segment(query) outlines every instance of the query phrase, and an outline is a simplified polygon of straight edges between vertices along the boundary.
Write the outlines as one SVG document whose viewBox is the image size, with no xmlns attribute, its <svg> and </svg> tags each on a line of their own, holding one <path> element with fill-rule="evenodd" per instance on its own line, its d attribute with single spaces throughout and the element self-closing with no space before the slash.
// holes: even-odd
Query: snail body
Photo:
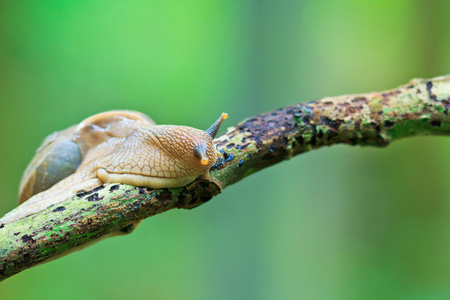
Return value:
<svg viewBox="0 0 450 300">
<path fill-rule="evenodd" d="M 46 138 L 27 168 L 22 178 L 19 190 L 19 201 L 21 205 L 0 219 L 0 224 L 7 224 L 43 210 L 52 205 L 60 203 L 75 195 L 79 190 L 86 190 L 107 183 L 121 183 L 158 189 L 184 186 L 200 176 L 209 177 L 209 170 L 216 160 L 218 155 L 213 140 L 223 120 L 228 117 L 225 113 L 206 131 L 185 126 L 165 125 L 157 125 L 148 117 L 142 113 L 131 111 L 109 111 L 92 116 L 84 120 L 80 124 L 53 134 Z"/>
</svg>

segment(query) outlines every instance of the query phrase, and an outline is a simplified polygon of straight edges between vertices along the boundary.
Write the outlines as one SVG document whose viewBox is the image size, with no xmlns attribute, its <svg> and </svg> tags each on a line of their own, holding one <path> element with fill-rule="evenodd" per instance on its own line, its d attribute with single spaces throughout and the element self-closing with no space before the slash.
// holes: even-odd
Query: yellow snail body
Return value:
<svg viewBox="0 0 450 300">
<path fill-rule="evenodd" d="M 8 224 L 46 209 L 52 205 L 60 203 L 76 195 L 77 192 L 99 186 L 104 183 L 121 183 L 158 189 L 184 186 L 200 176 L 209 177 L 209 170 L 216 160 L 218 155 L 213 140 L 223 120 L 229 117 L 225 113 L 206 131 L 185 126 L 157 125 L 148 117 L 142 113 L 131 111 L 109 111 L 92 116 L 84 120 L 79 124 L 51 135 L 46 138 L 27 168 L 22 178 L 19 190 L 19 201 L 21 205 L 0 219 L 0 224 Z"/>
</svg>

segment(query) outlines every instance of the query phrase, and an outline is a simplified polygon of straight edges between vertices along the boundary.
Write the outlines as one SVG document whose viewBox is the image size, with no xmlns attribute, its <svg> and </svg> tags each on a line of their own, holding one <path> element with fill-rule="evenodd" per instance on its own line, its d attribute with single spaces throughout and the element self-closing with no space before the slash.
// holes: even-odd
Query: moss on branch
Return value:
<svg viewBox="0 0 450 300">
<path fill-rule="evenodd" d="M 297 104 L 249 118 L 233 127 L 228 128 L 227 132 L 215 141 L 222 155 L 211 170 L 211 181 L 199 179 L 185 187 L 180 188 L 153 190 L 121 184 L 106 184 L 88 191 L 79 193 L 77 196 L 62 203 L 8 225 L 0 225 L 0 281 L 19 272 L 59 255 L 63 255 L 72 249 L 86 244 L 124 228 L 137 221 L 174 208 L 191 208 L 205 203 L 224 188 L 259 170 L 299 154 L 313 149 L 338 143 L 354 145 L 386 146 L 396 139 L 416 135 L 450 135 L 450 75 L 431 79 L 415 79 L 403 86 L 392 90 L 365 94 L 323 98 L 315 101 Z"/>
</svg>

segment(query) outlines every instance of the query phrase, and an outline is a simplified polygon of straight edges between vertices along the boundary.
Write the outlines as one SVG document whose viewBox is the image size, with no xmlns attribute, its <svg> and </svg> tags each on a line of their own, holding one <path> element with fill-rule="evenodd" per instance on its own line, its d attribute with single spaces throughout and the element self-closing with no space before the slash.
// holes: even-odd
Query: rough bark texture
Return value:
<svg viewBox="0 0 450 300">
<path fill-rule="evenodd" d="M 216 139 L 216 144 L 223 155 L 211 169 L 211 181 L 199 179 L 185 187 L 181 188 L 154 190 L 119 184 L 107 184 L 79 194 L 56 207 L 50 207 L 44 211 L 8 225 L 0 226 L 0 281 L 21 271 L 58 255 L 64 255 L 74 248 L 91 242 L 120 229 L 126 228 L 134 222 L 174 208 L 191 208 L 205 203 L 224 188 L 259 170 L 289 158 L 297 154 L 321 147 L 339 143 L 354 145 L 386 146 L 396 139 L 416 135 L 450 135 L 450 75 L 431 79 L 416 79 L 407 84 L 396 89 L 365 94 L 323 98 L 315 101 L 293 105 L 244 120 L 235 127 L 228 128 L 227 133 Z"/>
</svg>

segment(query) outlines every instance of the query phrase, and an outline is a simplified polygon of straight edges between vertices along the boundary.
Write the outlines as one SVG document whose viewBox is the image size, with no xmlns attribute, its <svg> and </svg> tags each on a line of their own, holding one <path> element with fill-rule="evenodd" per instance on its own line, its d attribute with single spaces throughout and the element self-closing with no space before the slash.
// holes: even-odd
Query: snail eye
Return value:
<svg viewBox="0 0 450 300">
<path fill-rule="evenodd" d="M 201 164 L 204 166 L 206 166 L 209 162 L 209 160 L 206 154 L 206 148 L 202 145 L 198 145 L 194 150 L 194 156 L 199 159 Z"/>
</svg>

